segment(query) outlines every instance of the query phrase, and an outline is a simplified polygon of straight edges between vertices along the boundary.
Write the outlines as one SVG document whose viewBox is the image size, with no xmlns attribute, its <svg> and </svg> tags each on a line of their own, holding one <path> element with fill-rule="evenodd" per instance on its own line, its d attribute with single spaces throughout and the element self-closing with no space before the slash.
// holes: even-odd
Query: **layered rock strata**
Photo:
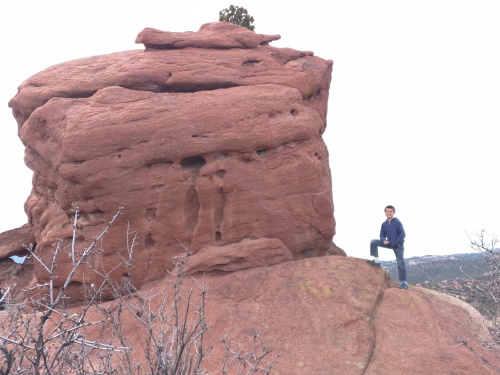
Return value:
<svg viewBox="0 0 500 375">
<path fill-rule="evenodd" d="M 77 244 L 88 244 L 102 231 L 119 207 L 124 207 L 123 213 L 108 232 L 102 245 L 102 261 L 105 270 L 112 270 L 113 278 L 129 277 L 135 285 L 165 277 L 176 256 L 189 252 L 195 254 L 200 250 L 217 253 L 228 246 L 233 253 L 249 254 L 248 245 L 269 251 L 268 240 L 281 241 L 282 257 L 266 257 L 271 263 L 322 255 L 335 248 L 332 242 L 335 227 L 328 153 L 321 136 L 326 126 L 326 112 L 332 62 L 315 57 L 312 53 L 268 46 L 269 42 L 280 37 L 261 35 L 229 23 L 205 24 L 198 32 L 170 33 L 145 28 L 136 39 L 147 48 L 75 60 L 50 67 L 25 81 L 10 103 L 19 126 L 19 134 L 26 147 L 26 163 L 34 171 L 33 188 L 25 206 L 37 243 L 36 251 L 44 262 L 50 262 L 56 241 L 61 239 L 57 273 L 66 275 L 72 265 L 66 253 L 73 234 L 73 215 L 76 208 L 81 212 L 76 226 Z M 198 261 L 196 271 L 233 272 L 238 267 L 223 267 Z M 95 276 L 83 271 L 76 274 L 74 286 Z M 34 263 L 37 280 L 43 282 L 46 277 L 43 268 Z M 124 259 L 133 263 L 132 270 L 119 266 Z M 243 267 L 266 263 L 250 261 Z"/>
</svg>

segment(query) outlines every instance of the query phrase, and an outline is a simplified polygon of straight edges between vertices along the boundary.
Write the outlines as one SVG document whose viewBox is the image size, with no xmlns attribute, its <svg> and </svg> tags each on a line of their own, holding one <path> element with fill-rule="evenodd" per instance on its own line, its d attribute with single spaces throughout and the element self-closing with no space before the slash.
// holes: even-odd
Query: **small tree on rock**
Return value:
<svg viewBox="0 0 500 375">
<path fill-rule="evenodd" d="M 240 26 L 246 27 L 250 30 L 254 31 L 255 26 L 253 25 L 254 19 L 253 17 L 249 15 L 247 9 L 238 6 L 230 5 L 229 8 L 222 9 L 219 13 L 219 21 L 224 22 L 230 22 Z"/>
</svg>

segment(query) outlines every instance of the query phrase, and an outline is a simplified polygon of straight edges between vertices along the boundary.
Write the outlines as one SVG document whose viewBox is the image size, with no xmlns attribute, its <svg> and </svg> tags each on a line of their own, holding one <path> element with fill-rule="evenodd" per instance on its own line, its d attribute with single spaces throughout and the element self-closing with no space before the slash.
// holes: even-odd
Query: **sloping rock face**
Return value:
<svg viewBox="0 0 500 375">
<path fill-rule="evenodd" d="M 394 287 L 387 273 L 366 264 L 366 260 L 335 256 L 328 256 L 283 263 L 269 267 L 253 268 L 203 281 L 206 288 L 206 319 L 210 329 L 204 339 L 205 347 L 214 346 L 204 366 L 213 374 L 219 369 L 224 357 L 223 345 L 218 341 L 224 336 L 243 351 L 251 351 L 253 333 L 258 332 L 263 343 L 274 350 L 261 364 L 269 363 L 277 354 L 282 354 L 270 374 L 295 375 L 301 374 L 328 375 L 442 375 L 493 375 L 500 364 L 498 352 L 482 349 L 482 341 L 492 341 L 481 315 L 469 305 L 457 299 L 418 287 L 402 290 Z M 124 314 L 123 331 L 133 349 L 134 364 L 144 363 L 145 333 L 140 323 L 130 314 Z M 171 295 L 171 285 L 166 279 L 150 288 L 145 285 L 142 290 L 143 295 L 159 295 L 152 303 L 152 308 L 157 309 L 165 295 Z M 203 279 L 186 279 L 182 294 L 187 295 L 190 289 L 199 292 Z M 456 336 L 464 340 L 476 353 L 457 343 Z M 97 332 L 89 339 L 98 339 L 101 332 Z M 261 354 L 260 347 L 255 354 Z"/>
<path fill-rule="evenodd" d="M 333 253 L 342 254 L 332 243 L 335 227 L 328 153 L 321 136 L 325 129 L 328 93 L 332 63 L 306 52 L 270 47 L 267 43 L 280 37 L 261 35 L 229 23 L 206 24 L 196 33 L 168 33 L 146 28 L 136 39 L 148 48 L 75 60 L 51 67 L 26 80 L 9 104 L 18 122 L 20 136 L 26 147 L 25 162 L 34 171 L 33 188 L 25 206 L 36 241 L 36 253 L 47 263 L 54 252 L 54 244 L 61 238 L 57 275 L 67 275 L 71 266 L 66 250 L 72 238 L 74 209 L 79 208 L 80 216 L 76 224 L 77 245 L 91 242 L 103 230 L 112 216 L 123 206 L 123 213 L 110 229 L 102 245 L 102 264 L 117 279 L 128 276 L 136 286 L 165 277 L 176 256 L 204 248 L 205 260 L 208 252 L 252 253 L 246 246 L 269 250 L 268 240 L 279 240 L 280 257 L 263 256 L 263 261 L 232 262 L 230 267 L 198 261 L 196 271 L 233 272 L 237 269 Z M 82 270 L 75 275 L 73 287 L 90 280 L 96 275 Z M 43 283 L 47 276 L 42 267 L 34 263 L 37 280 Z M 134 266 L 131 270 L 117 266 L 131 257 Z"/>
<path fill-rule="evenodd" d="M 497 351 L 481 350 L 480 344 L 491 339 L 481 315 L 469 305 L 459 300 L 423 288 L 413 287 L 408 291 L 395 288 L 386 272 L 367 265 L 365 260 L 333 256 L 309 259 L 240 272 L 208 282 L 207 287 L 211 294 L 207 310 L 207 319 L 213 326 L 211 343 L 226 334 L 236 342 L 258 331 L 264 343 L 281 355 L 273 374 L 357 375 L 402 375 L 444 374 L 465 375 L 495 374 L 494 370 L 463 345 L 458 345 L 455 335 L 460 337 L 498 368 L 500 361 Z"/>
</svg>

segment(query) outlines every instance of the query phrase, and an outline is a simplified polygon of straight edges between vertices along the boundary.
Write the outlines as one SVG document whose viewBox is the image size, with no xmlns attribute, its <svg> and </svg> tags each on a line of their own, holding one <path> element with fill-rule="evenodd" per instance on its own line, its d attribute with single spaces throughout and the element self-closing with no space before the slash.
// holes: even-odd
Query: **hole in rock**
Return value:
<svg viewBox="0 0 500 375">
<path fill-rule="evenodd" d="M 232 82 L 216 82 L 194 83 L 190 83 L 186 82 L 184 83 L 177 83 L 174 85 L 170 84 L 159 87 L 156 92 L 162 93 L 175 92 L 179 92 L 192 93 L 202 91 L 209 91 L 228 88 L 234 87 L 238 86 Z"/>
<path fill-rule="evenodd" d="M 145 248 L 152 248 L 154 246 L 155 242 L 155 241 L 150 233 L 148 233 L 145 239 Z"/>
<path fill-rule="evenodd" d="M 95 210 L 88 215 L 89 220 L 90 220 L 93 222 L 103 222 L 104 220 L 104 212 L 100 210 Z"/>
<path fill-rule="evenodd" d="M 74 242 L 80 244 L 84 244 L 86 242 L 86 238 L 82 235 L 80 233 L 74 240 Z M 65 240 L 69 241 L 67 242 L 71 242 L 73 241 L 73 237 L 66 237 Z M 78 226 L 77 224 L 77 230 L 78 228 L 79 230 Z"/>
<path fill-rule="evenodd" d="M 216 176 L 222 179 L 222 177 L 223 179 L 226 173 L 226 170 L 221 169 L 215 172 Z"/>
<path fill-rule="evenodd" d="M 254 65 L 258 64 L 263 61 L 262 60 L 254 59 L 248 59 L 250 60 L 246 60 L 242 65 Z"/>
<path fill-rule="evenodd" d="M 290 112 L 291 115 L 293 116 L 297 116 L 298 114 L 298 110 L 294 109 L 293 108 Z"/>
<path fill-rule="evenodd" d="M 152 191 L 155 192 L 159 191 L 160 190 L 165 186 L 163 185 L 153 185 L 151 188 Z"/>
<path fill-rule="evenodd" d="M 220 231 L 216 231 L 215 236 L 215 240 L 218 242 L 222 241 L 222 236 Z"/>
<path fill-rule="evenodd" d="M 13 255 L 15 256 L 11 256 L 10 259 L 12 259 L 15 263 L 22 264 L 24 263 L 27 257 L 28 256 L 21 256 Z"/>
<path fill-rule="evenodd" d="M 281 114 L 281 111 L 274 109 L 270 111 L 268 115 L 269 117 L 269 118 L 273 119 L 277 117 L 277 116 Z"/>
<path fill-rule="evenodd" d="M 76 92 L 72 94 L 72 98 L 88 98 L 92 96 L 97 92 L 95 91 L 83 91 L 85 92 L 76 93 Z"/>
<path fill-rule="evenodd" d="M 146 220 L 149 221 L 154 221 L 152 220 L 156 219 L 157 208 L 148 208 L 146 212 Z"/>
<path fill-rule="evenodd" d="M 316 96 L 320 95 L 321 91 L 321 89 L 319 89 L 309 95 L 306 99 L 310 99 L 314 97 L 315 96 Z"/>
<path fill-rule="evenodd" d="M 206 161 L 205 160 L 202 156 L 193 156 L 183 159 L 180 163 L 181 167 L 185 170 L 187 170 L 198 171 L 201 167 L 205 165 Z"/>
<path fill-rule="evenodd" d="M 198 222 L 199 213 L 200 209 L 200 203 L 198 194 L 194 186 L 190 186 L 186 193 L 186 196 L 184 204 L 184 214 L 186 229 L 189 235 L 193 234 Z"/>
<path fill-rule="evenodd" d="M 262 150 L 257 150 L 256 152 L 258 156 L 264 156 L 268 150 L 269 149 L 260 149 Z"/>
<path fill-rule="evenodd" d="M 85 285 L 87 286 L 83 287 L 85 286 L 79 281 L 72 281 L 67 285 L 66 290 L 70 295 L 73 294 L 81 294 L 84 290 L 84 288 L 88 288 L 90 289 L 90 294 L 94 291 L 96 286 L 91 282 Z"/>
</svg>

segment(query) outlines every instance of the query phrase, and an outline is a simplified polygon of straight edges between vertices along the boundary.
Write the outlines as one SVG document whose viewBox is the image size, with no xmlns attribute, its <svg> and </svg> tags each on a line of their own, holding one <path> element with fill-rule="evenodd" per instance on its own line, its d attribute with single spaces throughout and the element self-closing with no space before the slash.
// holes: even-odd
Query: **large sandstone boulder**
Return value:
<svg viewBox="0 0 500 375">
<path fill-rule="evenodd" d="M 483 318 L 474 308 L 458 299 L 418 287 L 410 287 L 409 291 L 396 288 L 385 271 L 370 266 L 362 259 L 333 256 L 308 259 L 240 272 L 207 282 L 209 295 L 207 318 L 213 329 L 209 341 L 214 343 L 225 334 L 237 343 L 257 331 L 264 343 L 282 355 L 273 371 L 276 374 L 352 375 L 440 375 L 444 374 L 465 375 L 493 375 L 495 370 L 479 357 L 480 354 L 495 367 L 500 368 L 500 357 L 497 352 L 489 350 L 482 344 L 491 339 Z M 457 336 L 468 343 L 475 352 L 457 342 Z"/>
<path fill-rule="evenodd" d="M 258 332 L 262 343 L 273 351 L 262 363 L 267 363 L 278 354 L 282 354 L 270 374 L 364 375 L 493 375 L 500 364 L 499 353 L 488 349 L 482 344 L 491 339 L 481 315 L 466 302 L 426 289 L 411 286 L 409 290 L 397 289 L 383 270 L 366 265 L 365 260 L 338 256 L 328 256 L 283 263 L 267 267 L 251 268 L 216 278 L 185 279 L 181 295 L 186 296 L 192 291 L 191 297 L 194 304 L 201 305 L 195 297 L 201 290 L 200 284 L 206 286 L 205 317 L 210 329 L 204 339 L 205 348 L 213 347 L 204 366 L 214 374 L 223 361 L 224 353 L 220 338 L 224 336 L 243 352 L 251 351 L 253 333 Z M 133 349 L 134 363 L 144 363 L 145 329 L 129 311 L 122 315 L 124 333 Z M 145 285 L 141 291 L 144 296 L 157 295 L 151 302 L 151 310 L 156 311 L 166 298 L 172 297 L 172 284 L 166 279 L 150 287 Z M 92 331 L 89 339 L 100 339 L 101 331 Z M 192 317 L 198 319 L 194 305 Z M 467 343 L 468 347 L 459 343 L 458 338 Z M 260 345 L 255 353 L 262 354 Z M 89 315 L 88 320 L 100 320 Z"/>
<path fill-rule="evenodd" d="M 66 252 L 72 238 L 74 209 L 79 208 L 80 216 L 76 224 L 77 246 L 90 242 L 100 233 L 120 206 L 125 209 L 104 238 L 102 260 L 105 270 L 112 270 L 112 278 L 129 277 L 135 285 L 163 278 L 172 267 L 173 258 L 187 252 L 196 253 L 203 248 L 207 260 L 221 248 L 247 256 L 253 253 L 255 241 L 279 240 L 282 256 L 273 258 L 271 264 L 330 253 L 344 254 L 332 244 L 335 227 L 328 153 L 321 136 L 325 129 L 328 93 L 332 62 L 315 57 L 312 53 L 268 46 L 269 42 L 280 37 L 261 35 L 227 22 L 203 25 L 199 32 L 172 33 L 146 28 L 137 39 L 148 48 L 80 59 L 53 66 L 26 80 L 10 103 L 19 126 L 19 134 L 26 147 L 26 163 L 34 171 L 33 188 L 25 206 L 37 244 L 36 252 L 44 262 L 49 262 L 60 238 L 57 273 L 62 276 L 67 275 L 72 264 Z M 196 272 L 237 270 L 236 263 L 244 268 L 268 263 L 264 261 L 233 262 L 230 268 L 218 267 L 213 260 L 205 264 L 198 260 Z M 80 270 L 75 276 L 72 288 L 96 275 Z M 35 262 L 35 273 L 40 282 L 46 281 L 46 271 Z M 133 270 L 117 266 L 132 256 Z M 257 245 L 264 257 L 271 247 Z"/>
</svg>

